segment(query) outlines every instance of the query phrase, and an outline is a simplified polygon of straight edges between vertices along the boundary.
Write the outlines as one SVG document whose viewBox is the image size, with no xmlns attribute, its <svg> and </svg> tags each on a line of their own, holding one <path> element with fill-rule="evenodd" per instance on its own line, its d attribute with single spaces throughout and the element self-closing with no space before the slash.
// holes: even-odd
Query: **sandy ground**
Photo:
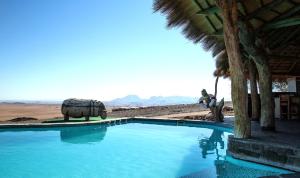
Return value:
<svg viewBox="0 0 300 178">
<path fill-rule="evenodd" d="M 5 121 L 19 117 L 30 117 L 34 118 L 41 119 L 41 120 L 46 119 L 58 117 L 62 117 L 60 109 L 61 106 L 59 105 L 38 104 L 37 104 L 0 104 L 0 121 Z"/>
<path fill-rule="evenodd" d="M 127 111 L 117 111 L 111 112 L 113 108 L 107 108 L 108 112 L 108 117 L 126 117 L 143 116 L 148 117 L 171 118 L 187 118 L 191 119 L 198 118 L 207 114 L 209 111 L 199 107 L 199 105 L 195 104 L 188 105 L 176 105 L 162 106 L 156 107 L 158 106 L 144 108 L 125 110 Z M 34 118 L 37 120 L 29 120 L 23 122 L 41 122 L 49 119 L 58 118 L 62 118 L 61 109 L 61 105 L 47 104 L 5 104 L 1 103 L 0 106 L 0 122 L 4 123 L 5 122 L 10 122 L 11 118 L 12 119 L 23 117 Z"/>
<path fill-rule="evenodd" d="M 163 118 L 183 118 L 188 116 L 192 117 L 194 116 L 205 115 L 209 113 L 211 111 L 206 110 L 205 111 L 195 112 L 185 113 L 173 114 L 158 116 L 156 117 Z"/>
</svg>

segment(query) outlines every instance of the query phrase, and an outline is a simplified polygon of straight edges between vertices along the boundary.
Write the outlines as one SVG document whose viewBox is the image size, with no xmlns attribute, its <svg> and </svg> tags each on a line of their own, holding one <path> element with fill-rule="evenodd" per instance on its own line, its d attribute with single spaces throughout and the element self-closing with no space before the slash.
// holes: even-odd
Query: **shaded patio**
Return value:
<svg viewBox="0 0 300 178">
<path fill-rule="evenodd" d="M 264 131 L 261 130 L 258 122 L 253 121 L 252 124 L 252 139 L 259 141 L 267 142 L 272 143 L 277 143 L 277 144 L 289 146 L 294 147 L 300 149 L 300 122 L 295 120 L 283 120 L 277 119 L 276 122 L 276 132 L 272 132 Z"/>
</svg>

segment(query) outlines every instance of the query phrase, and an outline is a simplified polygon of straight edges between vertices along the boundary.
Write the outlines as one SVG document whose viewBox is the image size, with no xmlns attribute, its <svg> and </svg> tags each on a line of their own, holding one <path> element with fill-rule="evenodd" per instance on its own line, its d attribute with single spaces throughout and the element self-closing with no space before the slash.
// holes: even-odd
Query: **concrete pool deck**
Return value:
<svg viewBox="0 0 300 178">
<path fill-rule="evenodd" d="M 298 172 L 300 172 L 300 121 L 286 121 L 276 120 L 276 132 L 264 131 L 261 130 L 258 122 L 252 121 L 252 138 L 248 139 L 237 139 L 230 137 L 228 141 L 228 153 L 235 158 L 282 168 Z M 223 123 L 217 123 L 209 121 L 205 121 L 181 119 L 159 118 L 135 117 L 128 117 L 126 118 L 122 118 L 110 119 L 95 121 L 72 122 L 46 123 L 18 123 L 0 124 L 0 128 L 21 128 L 44 127 L 67 127 L 88 125 L 107 124 L 111 125 L 127 123 L 131 121 L 170 122 L 176 123 L 176 125 L 201 124 L 213 125 L 233 129 L 234 117 L 226 117 Z"/>
</svg>

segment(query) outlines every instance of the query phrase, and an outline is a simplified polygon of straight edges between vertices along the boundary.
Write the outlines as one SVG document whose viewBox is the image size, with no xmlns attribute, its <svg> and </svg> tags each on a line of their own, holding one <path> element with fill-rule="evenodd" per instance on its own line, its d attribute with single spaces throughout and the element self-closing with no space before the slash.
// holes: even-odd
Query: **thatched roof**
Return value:
<svg viewBox="0 0 300 178">
<path fill-rule="evenodd" d="M 271 60 L 270 63 L 273 75 L 300 75 L 300 0 L 240 0 L 238 2 L 239 18 L 241 18 L 249 23 L 255 31 L 256 35 L 264 41 L 263 45 L 267 50 Z M 154 10 L 159 11 L 167 16 L 167 27 L 182 27 L 183 34 L 189 39 L 196 43 L 201 43 L 204 49 L 212 51 L 213 56 L 219 56 L 217 59 L 217 68 L 215 72 L 218 75 L 223 75 L 226 71 L 219 73 L 223 69 L 226 64 L 227 55 L 223 53 L 225 49 L 223 35 L 222 17 L 220 11 L 216 5 L 214 0 L 154 0 Z"/>
</svg>

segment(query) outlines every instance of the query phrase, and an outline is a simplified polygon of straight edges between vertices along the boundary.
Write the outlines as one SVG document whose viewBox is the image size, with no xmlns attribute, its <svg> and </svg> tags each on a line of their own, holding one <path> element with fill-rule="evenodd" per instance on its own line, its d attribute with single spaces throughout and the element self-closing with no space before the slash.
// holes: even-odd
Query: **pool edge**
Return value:
<svg viewBox="0 0 300 178">
<path fill-rule="evenodd" d="M 188 124 L 193 124 L 210 125 L 231 129 L 233 128 L 233 125 L 224 122 L 220 123 L 215 122 L 211 121 L 196 120 L 182 119 L 167 118 L 147 117 L 123 117 L 121 118 L 110 119 L 104 120 L 94 121 L 74 122 L 54 123 L 24 123 L 0 124 L 0 129 L 5 128 L 37 128 L 58 127 L 62 127 L 83 126 L 93 125 L 104 124 L 111 124 L 122 123 L 126 123 L 129 121 L 143 121 L 160 122 L 173 123 L 177 123 L 177 125 Z"/>
<path fill-rule="evenodd" d="M 30 123 L 6 124 L 0 124 L 0 129 L 5 128 L 40 128 L 57 127 L 64 127 L 81 126 L 85 126 L 102 124 L 111 123 L 121 122 L 125 121 L 125 123 L 129 120 L 133 119 L 131 118 L 123 117 L 125 118 L 120 118 L 104 120 L 94 121 L 75 122 L 54 123 Z"/>
</svg>

